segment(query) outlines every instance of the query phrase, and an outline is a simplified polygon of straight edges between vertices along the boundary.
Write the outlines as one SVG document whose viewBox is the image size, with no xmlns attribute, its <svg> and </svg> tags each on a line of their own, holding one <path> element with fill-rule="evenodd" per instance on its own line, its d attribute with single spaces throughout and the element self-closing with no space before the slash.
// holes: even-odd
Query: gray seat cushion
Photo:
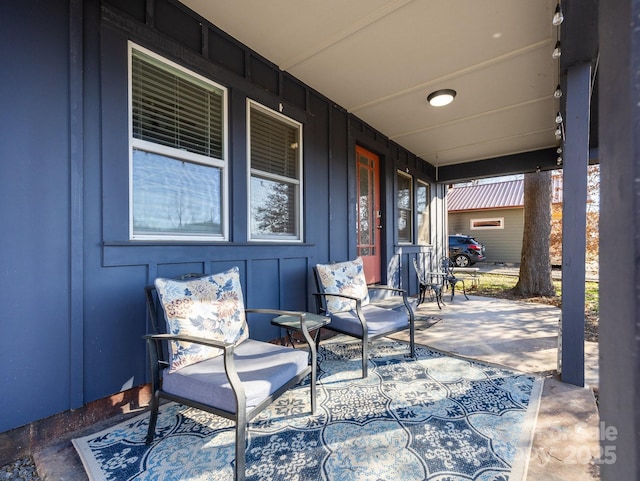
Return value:
<svg viewBox="0 0 640 481">
<path fill-rule="evenodd" d="M 402 312 L 406 314 L 406 309 L 405 305 L 403 301 L 403 297 L 399 296 L 392 296 L 379 300 L 371 300 L 371 304 L 377 307 L 392 309 Z M 417 307 L 417 298 L 409 297 L 407 298 L 408 304 L 414 312 Z"/>
<path fill-rule="evenodd" d="M 298 350 L 265 342 L 248 339 L 236 346 L 234 356 L 236 369 L 245 389 L 247 412 L 289 381 L 296 375 L 308 367 L 309 353 L 305 350 Z M 165 369 L 163 379 L 163 391 L 178 395 L 188 395 L 190 399 L 234 413 L 236 412 L 236 403 L 234 395 L 224 373 L 224 356 L 219 356 L 190 365 L 172 373 Z"/>
<path fill-rule="evenodd" d="M 371 337 L 394 331 L 402 328 L 406 328 L 409 322 L 407 312 L 403 305 L 402 311 L 398 310 L 381 308 L 373 305 L 367 305 L 362 308 L 362 312 L 367 324 L 369 337 Z M 362 326 L 355 312 L 356 311 L 344 311 L 330 314 L 331 322 L 331 327 L 362 338 Z"/>
</svg>

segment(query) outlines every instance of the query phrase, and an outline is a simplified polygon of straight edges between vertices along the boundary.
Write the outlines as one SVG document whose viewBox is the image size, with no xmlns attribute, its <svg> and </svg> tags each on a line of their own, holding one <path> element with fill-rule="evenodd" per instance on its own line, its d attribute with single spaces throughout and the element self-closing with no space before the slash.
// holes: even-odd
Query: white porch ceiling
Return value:
<svg viewBox="0 0 640 481">
<path fill-rule="evenodd" d="M 459 0 L 455 2 L 439 0 L 181 0 L 184 4 L 241 42 L 369 124 L 397 143 L 435 166 L 442 166 L 548 148 L 556 146 L 554 118 L 560 106 L 553 93 L 558 83 L 558 62 L 550 57 L 558 34 L 551 21 L 556 5 L 556 0 Z M 425 98 L 431 91 L 450 87 L 458 92 L 453 104 L 439 108 L 429 107 Z"/>
</svg>

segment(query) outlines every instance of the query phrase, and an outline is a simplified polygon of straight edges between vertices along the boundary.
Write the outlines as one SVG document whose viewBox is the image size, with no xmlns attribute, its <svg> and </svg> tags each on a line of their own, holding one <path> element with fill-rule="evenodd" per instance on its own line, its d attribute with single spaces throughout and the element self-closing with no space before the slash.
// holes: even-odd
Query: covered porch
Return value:
<svg viewBox="0 0 640 481">
<path fill-rule="evenodd" d="M 632 479 L 637 471 L 638 323 L 636 262 L 620 263 L 620 252 L 631 250 L 630 259 L 638 258 L 637 176 L 639 151 L 636 140 L 638 47 L 634 29 L 639 7 L 633 2 L 567 1 L 471 3 L 454 10 L 448 2 L 368 1 L 318 3 L 300 8 L 299 2 L 234 2 L 158 0 L 57 0 L 53 2 L 8 3 L 2 6 L 3 63 L 13 74 L 2 79 L 5 106 L 1 129 L 10 141 L 3 143 L 2 212 L 9 232 L 3 241 L 5 265 L 0 281 L 7 308 L 2 378 L 10 381 L 14 396 L 3 398 L 3 430 L 21 429 L 29 446 L 29 423 L 54 424 L 70 412 L 121 397 L 117 408 L 127 409 L 127 399 L 149 380 L 142 338 L 146 329 L 141 287 L 159 275 L 171 276 L 188 271 L 209 272 L 239 264 L 245 275 L 249 304 L 265 303 L 282 308 L 307 309 L 310 299 L 310 265 L 357 256 L 355 147 L 365 147 L 382 158 L 381 265 L 383 278 L 412 288 L 411 257 L 424 250 L 416 238 L 401 237 L 407 206 L 398 206 L 399 179 L 430 185 L 428 249 L 438 256 L 446 249 L 446 186 L 457 180 L 564 168 L 565 184 L 562 335 L 562 381 L 579 389 L 587 382 L 584 336 L 584 212 L 587 163 L 602 162 L 601 262 L 602 337 L 599 345 L 603 420 L 618 432 L 618 462 L 603 467 L 603 479 Z M 212 242 L 137 239 L 130 235 L 129 43 L 225 87 L 229 101 L 227 184 L 224 205 L 232 207 L 219 240 Z M 304 161 L 304 212 L 291 243 L 250 238 L 247 108 L 259 102 L 276 118 L 286 114 L 304 135 Z M 435 109 L 425 103 L 428 95 L 443 88 L 457 91 L 452 105 Z M 556 7 L 562 8 L 565 20 L 552 22 Z M 273 329 L 255 330 L 261 338 L 272 338 Z"/>
<path fill-rule="evenodd" d="M 386 166 L 381 175 L 383 201 L 374 222 L 381 235 L 382 265 L 387 271 L 382 280 L 416 293 L 413 257 L 428 257 L 430 270 L 437 270 L 437 260 L 447 253 L 447 186 L 457 181 L 562 168 L 564 172 L 564 210 L 563 271 L 567 282 L 563 289 L 563 381 L 580 386 L 584 385 L 583 325 L 586 170 L 588 163 L 598 163 L 598 66 L 599 60 L 598 1 L 576 2 L 571 0 L 530 3 L 502 1 L 486 5 L 470 2 L 453 7 L 446 2 L 392 1 L 325 4 L 301 7 L 294 2 L 284 2 L 277 7 L 247 1 L 225 9 L 222 3 L 203 0 L 180 0 L 213 26 L 192 27 L 203 31 L 201 45 L 204 55 L 215 55 L 218 28 L 256 53 L 245 59 L 245 74 L 262 82 L 265 88 L 280 93 L 286 100 L 279 105 L 286 110 L 290 76 L 343 106 L 350 118 L 348 150 L 364 147 L 378 153 Z M 428 235 L 406 232 L 399 225 L 413 226 L 412 212 L 422 209 L 412 196 L 425 174 L 433 180 L 428 206 Z M 264 57 L 282 72 L 281 80 L 267 77 L 257 55 Z M 449 94 L 450 104 L 432 106 L 430 98 L 440 91 Z M 350 248 L 349 256 L 361 255 L 358 233 Z M 158 22 L 168 12 L 158 11 L 148 20 Z M 299 99 L 299 105 L 309 110 L 309 100 Z"/>
<path fill-rule="evenodd" d="M 587 342 L 585 358 L 587 387 L 583 388 L 561 382 L 557 373 L 558 322 L 560 309 L 547 305 L 469 295 L 469 301 L 459 295 L 441 311 L 434 302 L 427 302 L 420 305 L 416 312 L 417 320 L 416 343 L 436 349 L 441 352 L 541 376 L 544 381 L 527 468 L 527 476 L 521 481 L 582 481 L 599 479 L 600 467 L 596 461 L 600 455 L 599 440 L 600 419 L 594 394 L 598 387 L 598 360 L 597 343 Z M 44 479 L 64 479 L 70 481 L 87 481 L 87 475 L 69 439 L 99 431 L 145 410 L 145 405 L 124 415 L 105 420 L 64 435 L 57 441 L 40 447 L 34 454 L 38 471 Z M 323 344 L 333 343 L 336 339 L 327 339 Z M 404 335 L 398 335 L 394 338 L 406 340 Z"/>
</svg>

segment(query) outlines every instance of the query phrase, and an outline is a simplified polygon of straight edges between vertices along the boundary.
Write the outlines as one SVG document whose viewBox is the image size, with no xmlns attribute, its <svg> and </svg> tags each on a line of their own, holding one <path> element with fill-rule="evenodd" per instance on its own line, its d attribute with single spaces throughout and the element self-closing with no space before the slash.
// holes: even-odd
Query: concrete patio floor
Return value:
<svg viewBox="0 0 640 481">
<path fill-rule="evenodd" d="M 598 384 L 598 356 L 596 343 L 587 343 L 585 376 L 589 387 L 578 387 L 560 382 L 557 372 L 557 332 L 560 310 L 552 306 L 469 295 L 469 300 L 458 294 L 451 303 L 448 294 L 445 298 L 446 306 L 439 310 L 435 302 L 424 302 L 417 310 L 418 316 L 437 321 L 434 325 L 424 329 L 425 321 L 417 323 L 416 342 L 442 351 L 540 375 L 544 378 L 544 383 L 526 481 L 580 481 L 600 479 L 598 466 L 593 460 L 599 458 L 599 418 L 594 392 Z M 43 480 L 84 481 L 88 479 L 69 438 L 85 434 L 72 433 L 33 454 L 38 471 Z M 102 422 L 86 431 L 94 432 L 119 422 L 121 418 Z M 406 335 L 393 336 L 406 341 Z"/>
<path fill-rule="evenodd" d="M 561 382 L 557 369 L 559 308 L 548 305 L 474 296 L 469 294 L 469 301 L 457 293 L 452 303 L 445 294 L 445 305 L 440 311 L 434 301 L 419 305 L 417 316 L 430 316 L 437 323 L 423 330 L 418 322 L 415 342 L 446 352 L 539 375 L 545 378 L 528 469 L 527 481 L 579 481 L 600 479 L 597 461 L 600 455 L 599 432 L 599 417 L 595 393 L 598 388 L 598 345 L 594 342 L 585 342 L 585 387 L 579 387 Z M 402 334 L 394 337 L 406 340 L 407 336 Z"/>
</svg>

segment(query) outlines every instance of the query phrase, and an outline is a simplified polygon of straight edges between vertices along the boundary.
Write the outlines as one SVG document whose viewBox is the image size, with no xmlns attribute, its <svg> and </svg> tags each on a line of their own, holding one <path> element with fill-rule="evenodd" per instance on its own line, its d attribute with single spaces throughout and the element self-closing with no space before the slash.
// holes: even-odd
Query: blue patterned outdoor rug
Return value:
<svg viewBox="0 0 640 481">
<path fill-rule="evenodd" d="M 521 481 L 525 474 L 542 382 L 533 376 L 448 355 L 416 345 L 417 360 L 407 358 L 407 344 L 396 341 L 381 340 L 373 343 L 371 365 L 367 379 L 360 379 L 359 348 L 355 343 L 329 343 L 321 347 L 317 413 L 312 417 L 308 404 L 308 385 L 292 389 L 250 423 L 247 453 L 247 480 L 342 481 L 452 481 L 469 480 L 492 481 Z M 126 480 L 147 481 L 170 480 L 233 480 L 234 432 L 231 421 L 194 409 L 169 402 L 161 407 L 157 431 L 162 434 L 149 447 L 144 444 L 149 414 L 144 414 L 101 432 L 73 441 L 91 480 Z"/>
</svg>

